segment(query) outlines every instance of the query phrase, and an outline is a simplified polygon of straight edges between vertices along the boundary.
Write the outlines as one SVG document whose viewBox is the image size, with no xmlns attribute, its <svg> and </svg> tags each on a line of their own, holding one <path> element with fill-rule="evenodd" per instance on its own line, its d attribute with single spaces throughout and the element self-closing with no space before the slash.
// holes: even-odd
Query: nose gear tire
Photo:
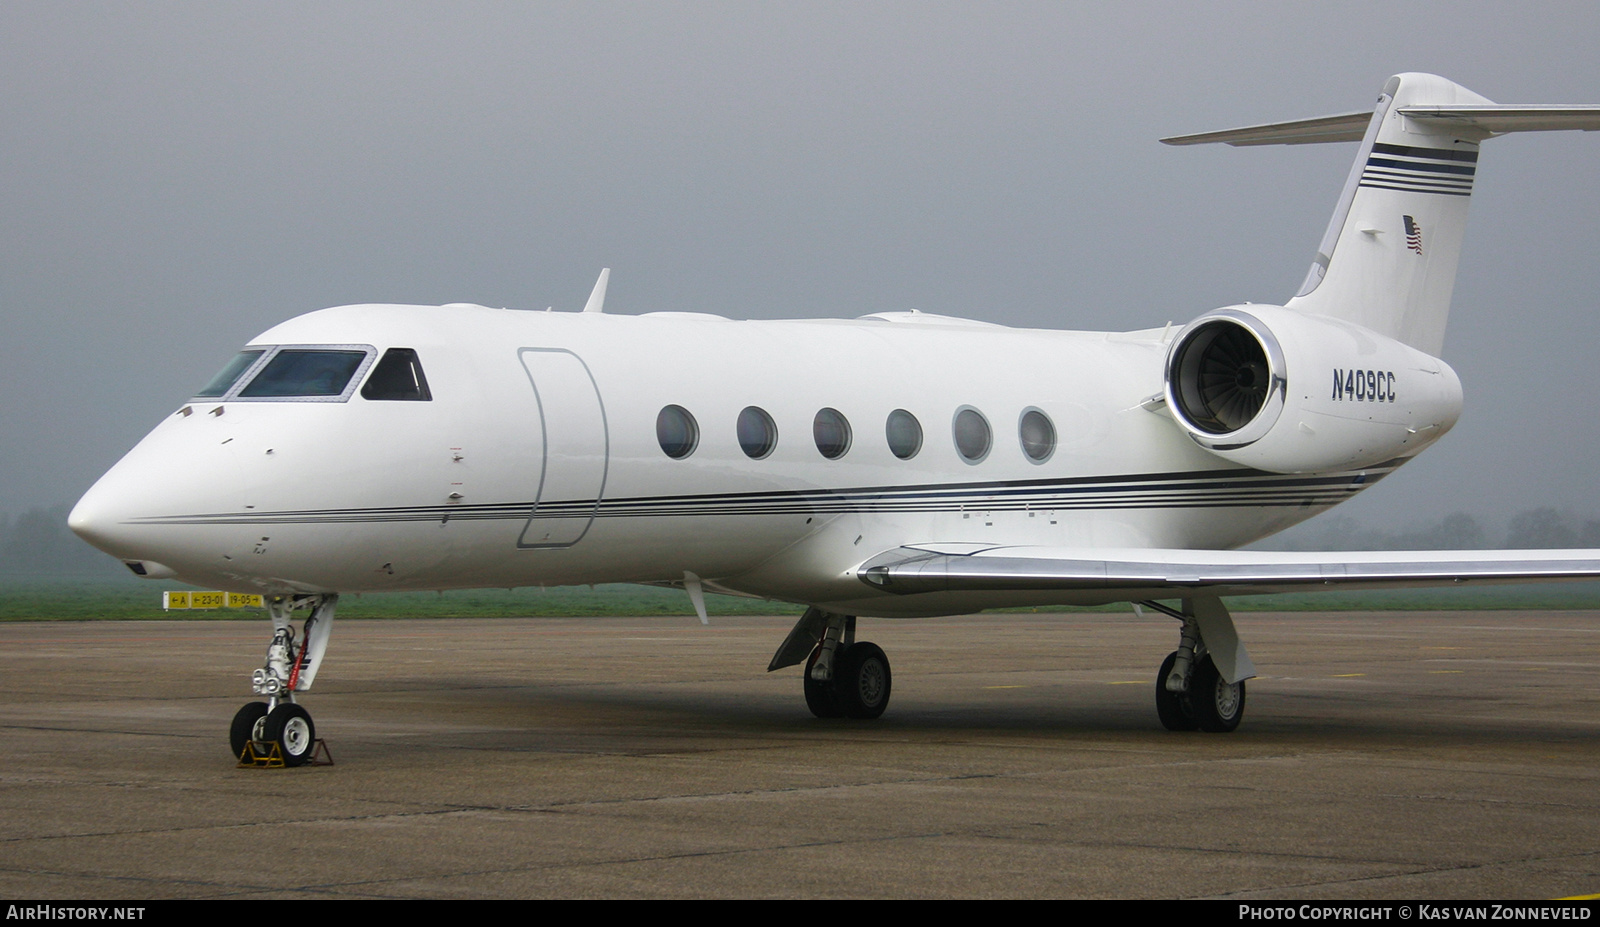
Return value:
<svg viewBox="0 0 1600 927">
<path fill-rule="evenodd" d="M 235 715 L 230 728 L 230 744 L 233 759 L 238 760 L 252 741 L 262 741 L 266 739 L 264 735 L 264 721 L 268 714 L 268 705 L 263 702 L 248 702 Z"/>
<path fill-rule="evenodd" d="M 268 714 L 264 726 L 265 740 L 278 743 L 285 766 L 300 766 L 310 761 L 315 747 L 315 728 L 309 713 L 298 705 L 291 703 L 282 703 Z"/>
</svg>

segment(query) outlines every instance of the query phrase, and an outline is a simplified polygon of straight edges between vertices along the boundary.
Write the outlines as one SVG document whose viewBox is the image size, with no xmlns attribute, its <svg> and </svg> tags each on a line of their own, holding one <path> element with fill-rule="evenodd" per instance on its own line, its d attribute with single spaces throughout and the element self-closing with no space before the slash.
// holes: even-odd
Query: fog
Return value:
<svg viewBox="0 0 1600 927">
<path fill-rule="evenodd" d="M 607 311 L 700 310 L 747 318 L 842 316 L 909 308 L 1031 327 L 1130 329 L 1181 322 L 1219 304 L 1283 301 L 1302 279 L 1354 154 L 1354 145 L 1251 149 L 1162 147 L 1165 135 L 1366 108 L 1392 72 L 1433 70 L 1501 102 L 1600 102 L 1600 7 L 1590 4 L 820 3 L 8 3 L 0 6 L 1 147 L 0 388 L 0 513 L 66 506 L 251 336 L 288 317 L 325 306 L 369 300 L 579 309 L 600 267 L 613 267 Z M 1584 531 L 1600 449 L 1588 402 L 1597 328 L 1600 137 L 1555 132 L 1496 140 L 1485 145 L 1445 355 L 1461 376 L 1469 400 L 1461 425 L 1426 455 L 1339 510 L 1363 530 L 1403 534 L 1465 512 L 1497 537 L 1520 512 L 1550 507 Z"/>
</svg>

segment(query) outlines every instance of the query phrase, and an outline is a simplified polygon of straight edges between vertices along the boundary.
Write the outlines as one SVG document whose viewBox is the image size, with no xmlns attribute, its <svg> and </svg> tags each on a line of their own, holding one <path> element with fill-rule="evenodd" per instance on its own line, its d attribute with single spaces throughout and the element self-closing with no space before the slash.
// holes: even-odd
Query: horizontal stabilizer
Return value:
<svg viewBox="0 0 1600 927">
<path fill-rule="evenodd" d="M 1223 143 L 1237 147 L 1259 145 L 1290 144 L 1309 144 L 1335 142 L 1361 141 L 1373 114 L 1368 111 L 1244 127 L 1161 139 L 1162 143 L 1176 146 L 1213 143 Z"/>
<path fill-rule="evenodd" d="M 1511 105 L 1485 104 L 1446 106 L 1406 106 L 1396 110 L 1403 116 L 1435 129 L 1452 130 L 1457 136 L 1485 138 L 1521 131 L 1600 131 L 1600 105 Z M 1306 144 L 1361 141 L 1373 114 L 1367 111 L 1164 138 L 1162 143 L 1172 145 L 1222 143 L 1237 147 L 1282 144 Z"/>
<path fill-rule="evenodd" d="M 1398 110 L 1402 115 L 1439 128 L 1471 129 L 1487 137 L 1525 131 L 1600 130 L 1600 105 L 1491 105 L 1430 106 L 1409 106 Z"/>
<path fill-rule="evenodd" d="M 1114 591 L 1107 601 L 1186 596 L 1202 592 L 1219 596 L 1358 589 L 1595 580 L 1600 578 L 1600 549 L 1353 552 L 1276 552 L 1163 549 L 1087 549 L 1032 547 L 991 547 L 974 550 L 972 545 L 927 544 L 890 550 L 861 565 L 859 579 L 883 591 L 901 594 L 954 591 Z"/>
</svg>

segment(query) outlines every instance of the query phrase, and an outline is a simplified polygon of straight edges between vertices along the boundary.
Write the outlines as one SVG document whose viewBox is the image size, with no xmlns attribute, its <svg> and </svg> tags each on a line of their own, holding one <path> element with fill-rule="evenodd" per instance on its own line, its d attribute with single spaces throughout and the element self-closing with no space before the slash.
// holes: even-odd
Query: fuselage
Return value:
<svg viewBox="0 0 1600 927">
<path fill-rule="evenodd" d="M 1097 333 L 1025 330 L 918 314 L 886 314 L 855 320 L 739 321 L 673 312 L 638 316 L 364 304 L 318 311 L 285 322 L 251 341 L 246 372 L 218 396 L 193 399 L 169 416 L 86 494 L 71 517 L 74 530 L 139 571 L 215 588 L 259 592 L 346 592 L 622 582 L 675 583 L 692 574 L 713 588 L 874 614 L 961 610 L 967 603 L 879 595 L 855 578 L 855 567 L 881 551 L 919 542 L 1131 548 L 1232 548 L 1324 511 L 1389 471 L 1393 464 L 1358 471 L 1287 476 L 1239 468 L 1196 446 L 1158 405 L 1170 332 Z M 355 370 L 338 396 L 247 396 L 240 391 L 282 347 L 346 352 Z M 363 385 L 392 348 L 410 349 L 425 375 L 429 398 L 397 401 L 364 397 Z"/>
</svg>

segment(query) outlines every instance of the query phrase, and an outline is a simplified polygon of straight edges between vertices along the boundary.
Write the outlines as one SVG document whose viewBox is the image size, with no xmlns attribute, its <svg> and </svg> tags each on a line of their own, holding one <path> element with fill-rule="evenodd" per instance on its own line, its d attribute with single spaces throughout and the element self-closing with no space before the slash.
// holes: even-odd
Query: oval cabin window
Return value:
<svg viewBox="0 0 1600 927">
<path fill-rule="evenodd" d="M 737 419 L 736 428 L 739 445 L 745 454 L 753 459 L 762 459 L 770 455 L 775 448 L 777 437 L 777 428 L 770 415 L 760 408 L 752 406 L 742 410 Z"/>
<path fill-rule="evenodd" d="M 964 407 L 957 412 L 953 422 L 953 432 L 954 442 L 959 454 L 966 462 L 975 464 L 982 461 L 989 453 L 992 443 L 992 431 L 985 417 L 974 408 Z"/>
<path fill-rule="evenodd" d="M 840 458 L 849 450 L 851 443 L 851 427 L 843 414 L 833 408 L 824 408 L 816 414 L 813 424 L 814 439 L 819 452 L 826 458 L 831 460 Z"/>
<path fill-rule="evenodd" d="M 913 414 L 903 409 L 897 409 L 889 414 L 886 423 L 886 439 L 892 453 L 899 459 L 908 460 L 914 457 L 920 451 L 923 441 L 923 431 L 919 422 Z"/>
<path fill-rule="evenodd" d="M 699 436 L 698 426 L 692 414 L 679 405 L 668 405 L 659 412 L 656 424 L 656 433 L 660 447 L 667 456 L 674 459 L 682 459 L 691 455 L 697 447 Z"/>
<path fill-rule="evenodd" d="M 1037 409 L 1029 409 L 1024 412 L 1019 421 L 1019 439 L 1025 455 L 1032 463 L 1042 463 L 1050 458 L 1056 448 L 1056 432 L 1052 422 L 1045 413 Z"/>
</svg>

